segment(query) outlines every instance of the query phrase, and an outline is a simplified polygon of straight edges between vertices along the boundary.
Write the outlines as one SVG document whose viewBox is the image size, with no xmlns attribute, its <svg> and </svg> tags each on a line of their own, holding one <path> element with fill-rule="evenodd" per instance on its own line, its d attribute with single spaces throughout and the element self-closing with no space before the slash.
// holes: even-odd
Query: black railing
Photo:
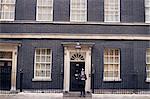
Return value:
<svg viewBox="0 0 150 99">
<path fill-rule="evenodd" d="M 94 73 L 92 77 L 92 92 L 96 94 L 150 94 L 150 87 L 149 82 L 148 84 L 145 80 L 141 80 L 142 77 L 142 79 L 146 77 L 143 75 L 141 75 L 137 73 L 131 73 L 121 74 L 121 75 L 123 79 L 120 80 L 122 81 L 103 81 L 101 80 L 102 76 L 97 76 L 102 74 L 99 73 Z"/>
<path fill-rule="evenodd" d="M 24 72 L 20 71 L 20 92 L 22 92 L 22 85 L 23 77 L 23 73 Z"/>
<path fill-rule="evenodd" d="M 62 93 L 63 83 L 62 85 L 63 78 L 63 74 L 62 72 L 53 74 L 51 75 L 56 75 L 54 76 L 58 78 L 52 78 L 52 80 L 48 80 L 44 81 L 43 79 L 43 81 L 41 80 L 37 81 L 32 78 L 32 81 L 30 80 L 28 80 L 28 76 L 26 75 L 31 75 L 29 76 L 33 75 L 33 73 L 25 72 L 20 72 L 20 88 L 19 86 L 20 92 L 39 93 Z M 29 83 L 27 82 L 29 81 Z"/>
<path fill-rule="evenodd" d="M 150 83 L 148 83 L 142 78 L 146 78 L 144 74 L 142 75 L 141 75 L 138 73 L 129 73 L 121 74 L 121 81 L 110 81 L 112 82 L 101 81 L 102 77 L 100 73 L 95 73 L 95 71 L 92 71 L 91 80 L 91 87 L 92 93 L 99 94 L 150 94 Z M 31 76 L 33 75 L 33 71 L 32 73 L 22 71 L 18 72 L 20 73 L 18 77 L 19 77 L 20 81 L 18 81 L 17 91 L 24 92 L 42 93 L 62 93 L 63 87 L 63 72 L 56 73 L 54 74 L 53 72 L 52 76 L 56 76 L 52 78 L 52 81 L 32 81 L 32 77 L 30 80 L 29 75 Z M 0 72 L 0 93 L 10 93 L 11 85 L 11 73 L 3 69 L 4 70 Z M 58 78 L 55 78 L 56 77 Z"/>
</svg>

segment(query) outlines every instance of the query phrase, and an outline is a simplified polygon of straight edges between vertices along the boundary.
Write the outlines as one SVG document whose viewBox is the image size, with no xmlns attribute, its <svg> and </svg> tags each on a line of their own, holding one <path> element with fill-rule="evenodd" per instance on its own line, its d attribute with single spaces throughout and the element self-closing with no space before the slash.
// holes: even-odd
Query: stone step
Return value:
<svg viewBox="0 0 150 99">
<path fill-rule="evenodd" d="M 64 92 L 63 95 L 65 97 L 79 97 L 80 96 L 80 92 Z M 89 92 L 88 92 L 84 95 L 87 97 L 92 97 L 92 94 Z"/>
</svg>

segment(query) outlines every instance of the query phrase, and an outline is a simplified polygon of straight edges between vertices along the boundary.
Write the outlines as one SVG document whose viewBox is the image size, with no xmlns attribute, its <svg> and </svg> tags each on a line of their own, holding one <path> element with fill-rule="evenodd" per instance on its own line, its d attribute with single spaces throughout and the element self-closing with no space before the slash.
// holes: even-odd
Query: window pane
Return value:
<svg viewBox="0 0 150 99">
<path fill-rule="evenodd" d="M 47 55 L 50 55 L 51 54 L 51 50 L 49 49 L 47 49 Z"/>
<path fill-rule="evenodd" d="M 50 64 L 46 64 L 46 70 L 49 70 L 50 68 Z"/>
<path fill-rule="evenodd" d="M 36 76 L 40 76 L 40 71 L 38 70 L 36 70 Z"/>
<path fill-rule="evenodd" d="M 108 63 L 108 57 L 104 57 L 104 63 Z"/>
<path fill-rule="evenodd" d="M 40 62 L 40 56 L 36 56 L 36 62 Z"/>
<path fill-rule="evenodd" d="M 119 65 L 113 65 L 114 67 L 114 71 L 118 71 Z"/>
<path fill-rule="evenodd" d="M 104 73 L 104 77 L 113 77 L 113 72 L 111 71 L 107 71 Z"/>
<path fill-rule="evenodd" d="M 40 55 L 40 49 L 37 49 L 36 51 L 36 55 Z"/>
<path fill-rule="evenodd" d="M 114 73 L 114 77 L 118 77 L 118 71 L 115 71 Z"/>
<path fill-rule="evenodd" d="M 105 48 L 104 53 L 104 77 L 112 77 L 112 79 L 120 76 L 119 75 L 120 69 L 119 71 L 120 65 L 120 61 L 119 63 L 120 56 L 119 49 L 111 49 Z"/>
<path fill-rule="evenodd" d="M 41 62 L 45 62 L 45 56 L 41 56 Z"/>
<path fill-rule="evenodd" d="M 146 54 L 149 55 L 150 55 L 150 49 L 147 49 Z"/>
<path fill-rule="evenodd" d="M 150 70 L 150 64 L 147 64 L 146 69 L 149 70 Z"/>
<path fill-rule="evenodd" d="M 0 19 L 14 19 L 15 7 L 15 0 L 1 0 L 0 5 L 0 13 L 1 11 L 0 15 Z"/>
<path fill-rule="evenodd" d="M 147 63 L 150 63 L 150 57 L 147 57 Z"/>
<path fill-rule="evenodd" d="M 149 23 L 150 21 L 150 0 L 145 0 L 145 21 Z"/>
<path fill-rule="evenodd" d="M 46 77 L 49 77 L 50 75 L 50 71 L 46 71 Z"/>
<path fill-rule="evenodd" d="M 104 71 L 108 71 L 109 69 L 108 65 L 104 65 Z"/>
<path fill-rule="evenodd" d="M 41 64 L 41 69 L 45 69 L 45 64 Z"/>
<path fill-rule="evenodd" d="M 150 78 L 150 72 L 147 72 L 147 78 Z"/>
<path fill-rule="evenodd" d="M 43 70 L 41 72 L 41 76 L 44 77 L 45 77 L 46 72 Z"/>
<path fill-rule="evenodd" d="M 146 63 L 149 64 L 150 62 L 150 49 L 147 49 L 146 52 Z"/>
<path fill-rule="evenodd" d="M 53 15 L 53 0 L 37 0 L 37 20 L 44 21 L 52 21 Z"/>
<path fill-rule="evenodd" d="M 36 65 L 36 69 L 40 69 L 40 64 L 38 62 Z"/>
<path fill-rule="evenodd" d="M 119 57 L 115 57 L 115 63 L 119 63 Z"/>
<path fill-rule="evenodd" d="M 35 62 L 37 62 L 35 68 L 36 72 L 35 70 L 35 77 L 50 77 L 51 67 L 50 68 L 51 64 L 51 52 L 50 54 L 51 50 L 49 49 L 36 49 L 36 56 L 35 54 L 36 58 L 35 56 L 36 60 Z"/>
<path fill-rule="evenodd" d="M 120 21 L 120 16 L 119 18 L 120 14 L 120 0 L 105 0 L 104 3 L 104 7 L 105 21 L 108 22 L 106 21 L 111 22 L 116 22 Z"/>
<path fill-rule="evenodd" d="M 49 56 L 46 57 L 46 62 L 50 62 L 51 61 L 51 57 Z"/>
<path fill-rule="evenodd" d="M 70 21 L 74 21 L 85 22 L 87 19 L 87 0 L 71 0 L 71 4 L 70 8 L 71 6 L 70 10 L 71 8 L 70 12 L 71 10 L 70 15 Z"/>
</svg>

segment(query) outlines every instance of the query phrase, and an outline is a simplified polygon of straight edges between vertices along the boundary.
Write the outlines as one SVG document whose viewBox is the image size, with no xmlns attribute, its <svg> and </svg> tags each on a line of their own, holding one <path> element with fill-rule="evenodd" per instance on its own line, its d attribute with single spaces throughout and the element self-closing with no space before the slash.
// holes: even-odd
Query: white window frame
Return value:
<svg viewBox="0 0 150 99">
<path fill-rule="evenodd" d="M 53 12 L 54 7 L 53 9 L 54 3 L 54 2 L 55 1 L 51 0 L 52 2 L 51 6 L 45 6 L 49 8 L 51 7 L 52 10 L 51 15 L 52 15 L 50 20 L 46 20 L 46 19 L 43 20 L 39 19 L 39 13 L 38 15 L 39 11 L 39 10 L 38 6 L 39 8 L 38 0 L 37 0 L 36 9 L 36 21 L 48 21 L 52 22 L 53 21 L 53 17 L 54 11 Z M 42 6 L 41 4 L 40 6 Z"/>
<path fill-rule="evenodd" d="M 0 13 L 1 11 L 0 17 L 0 21 L 14 21 L 15 19 L 15 9 L 16 5 L 15 7 L 16 1 L 17 0 L 14 0 L 14 3 L 4 3 L 2 2 L 0 3 L 1 7 Z M 2 20 L 1 16 L 2 18 L 2 10 L 3 12 L 2 7 L 3 6 L 5 5 L 13 5 L 14 6 L 14 10 L 12 11 L 14 14 L 13 18 L 11 19 L 12 18 L 8 19 L 4 19 L 4 17 Z M 9 10 L 9 12 L 10 12 L 10 11 Z"/>
<path fill-rule="evenodd" d="M 147 15 L 149 18 L 150 16 L 150 0 L 145 0 L 145 23 L 150 23 L 150 17 L 149 19 L 148 21 Z M 146 9 L 147 7 L 149 10 L 147 12 Z M 148 1 L 149 3 L 147 3 Z"/>
<path fill-rule="evenodd" d="M 121 65 L 120 67 L 120 49 L 118 48 L 105 48 L 104 51 L 103 56 L 104 54 L 103 59 L 104 57 L 104 63 L 103 76 L 103 81 L 121 81 L 120 74 L 121 70 L 120 69 Z M 118 77 L 105 77 L 104 72 L 105 74 L 105 64 L 108 65 L 109 64 L 113 65 L 117 64 L 118 66 Z M 109 62 L 108 63 L 105 61 L 105 57 L 107 57 L 108 61 L 110 61 L 108 57 L 109 56 L 105 56 L 105 49 L 110 50 L 118 50 L 118 63 L 111 62 L 113 63 Z M 114 59 L 115 55 L 114 53 L 113 55 L 113 59 Z M 109 51 L 109 53 L 110 53 L 110 52 Z M 114 61 L 115 60 L 113 60 L 113 61 Z"/>
<path fill-rule="evenodd" d="M 40 50 L 44 49 L 48 49 L 50 48 L 36 48 L 35 50 L 34 63 L 34 76 L 32 80 L 33 81 L 52 81 L 52 50 L 50 49 L 51 51 L 50 54 L 51 59 L 49 65 L 50 63 L 50 76 L 48 77 L 40 77 L 36 76 L 36 65 L 37 61 L 36 56 L 37 56 L 36 51 L 36 50 L 40 49 Z M 38 62 L 40 64 L 45 63 L 45 64 L 49 62 Z M 40 56 L 41 58 L 41 53 Z M 47 55 L 46 54 L 46 56 L 47 56 Z M 40 58 L 40 60 L 41 60 L 41 59 Z"/>
<path fill-rule="evenodd" d="M 110 23 L 113 22 L 118 22 L 116 23 L 120 22 L 121 18 L 120 20 L 120 8 L 121 10 L 120 6 L 121 8 L 120 4 L 121 6 L 120 0 L 118 0 L 118 9 L 119 7 L 118 12 L 119 13 L 118 18 L 119 18 L 118 21 L 111 20 L 111 22 L 110 20 L 106 20 L 107 15 L 105 13 L 106 8 L 105 4 L 105 0 L 104 1 L 104 22 L 110 22 Z"/>
<path fill-rule="evenodd" d="M 150 62 L 148 62 L 147 58 L 149 57 L 150 58 L 150 55 L 147 54 L 148 53 L 148 49 L 150 51 L 150 48 L 148 48 L 146 49 L 146 82 L 150 82 L 150 78 L 147 77 L 147 72 L 150 72 L 150 70 L 147 70 L 147 65 L 150 65 Z M 150 61 L 150 60 L 149 60 Z"/>
<path fill-rule="evenodd" d="M 70 0 L 70 22 L 87 22 L 87 0 L 85 0 L 85 15 L 84 20 L 81 19 L 81 17 L 79 21 L 79 19 L 77 20 L 78 19 L 74 20 L 73 17 L 74 17 L 73 14 L 73 10 L 78 11 L 76 10 L 81 11 L 83 10 L 79 8 L 77 9 L 73 9 L 72 5 L 74 4 L 72 4 L 73 0 Z M 79 0 L 77 1 L 81 2 Z M 83 14 L 79 15 L 81 16 Z M 78 14 L 79 14 L 79 13 L 78 12 Z"/>
</svg>

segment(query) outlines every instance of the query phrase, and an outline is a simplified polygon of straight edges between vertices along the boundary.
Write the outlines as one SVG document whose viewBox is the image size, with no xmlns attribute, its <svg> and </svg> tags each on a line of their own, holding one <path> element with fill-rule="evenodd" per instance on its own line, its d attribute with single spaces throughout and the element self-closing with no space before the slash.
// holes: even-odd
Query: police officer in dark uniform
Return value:
<svg viewBox="0 0 150 99">
<path fill-rule="evenodd" d="M 81 72 L 79 76 L 80 76 L 80 89 L 81 87 L 80 92 L 81 92 L 80 97 L 82 96 L 85 97 L 85 83 L 87 79 L 84 69 L 82 68 Z"/>
</svg>

